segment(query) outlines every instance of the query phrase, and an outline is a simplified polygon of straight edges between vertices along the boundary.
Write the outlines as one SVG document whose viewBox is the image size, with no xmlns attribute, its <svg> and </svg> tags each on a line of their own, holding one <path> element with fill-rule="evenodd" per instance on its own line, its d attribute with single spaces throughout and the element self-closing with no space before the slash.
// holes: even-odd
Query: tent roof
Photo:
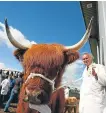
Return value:
<svg viewBox="0 0 106 113">
<path fill-rule="evenodd" d="M 94 57 L 94 60 L 97 64 L 97 48 L 96 48 L 99 43 L 98 44 L 99 40 L 99 34 L 98 30 L 99 32 L 98 27 L 98 9 L 97 11 L 98 7 L 98 2 L 96 1 L 81 1 L 80 4 L 83 16 L 85 25 L 86 27 L 86 29 L 92 16 L 94 17 L 93 23 L 93 27 L 90 38 L 89 37 L 89 42 L 91 50 L 91 54 L 92 53 Z"/>
</svg>

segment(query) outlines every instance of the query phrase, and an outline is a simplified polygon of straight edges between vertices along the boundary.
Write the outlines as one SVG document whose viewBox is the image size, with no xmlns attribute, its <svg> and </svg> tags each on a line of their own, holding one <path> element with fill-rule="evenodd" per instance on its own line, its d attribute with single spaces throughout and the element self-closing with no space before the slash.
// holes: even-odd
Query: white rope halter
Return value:
<svg viewBox="0 0 106 113">
<path fill-rule="evenodd" d="M 51 113 L 51 110 L 48 105 L 36 105 L 29 103 L 29 107 L 32 109 L 34 109 L 40 112 L 41 113 Z M 25 82 L 25 83 L 30 79 L 35 77 L 39 77 L 45 80 L 51 84 L 53 91 L 55 90 L 54 86 L 55 82 L 54 81 L 56 78 L 52 80 L 48 79 L 48 78 L 41 74 L 34 73 L 30 73 L 30 74 Z"/>
<path fill-rule="evenodd" d="M 54 82 L 56 78 L 52 80 L 48 79 L 48 78 L 41 74 L 34 73 L 30 73 L 30 74 L 25 82 L 25 83 L 30 79 L 35 77 L 39 77 L 45 80 L 51 84 L 53 90 L 55 90 L 54 84 L 56 83 Z"/>
</svg>

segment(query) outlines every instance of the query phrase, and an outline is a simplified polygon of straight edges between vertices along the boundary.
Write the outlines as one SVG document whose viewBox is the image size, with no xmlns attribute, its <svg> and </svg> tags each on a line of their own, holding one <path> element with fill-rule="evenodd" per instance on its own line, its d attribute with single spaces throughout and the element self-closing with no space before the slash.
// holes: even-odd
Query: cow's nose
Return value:
<svg viewBox="0 0 106 113">
<path fill-rule="evenodd" d="M 48 94 L 44 91 L 40 90 L 42 91 L 36 91 L 38 92 L 33 91 L 32 93 L 33 94 L 29 96 L 29 101 L 30 103 L 39 105 L 40 104 L 44 104 L 48 102 Z"/>
</svg>

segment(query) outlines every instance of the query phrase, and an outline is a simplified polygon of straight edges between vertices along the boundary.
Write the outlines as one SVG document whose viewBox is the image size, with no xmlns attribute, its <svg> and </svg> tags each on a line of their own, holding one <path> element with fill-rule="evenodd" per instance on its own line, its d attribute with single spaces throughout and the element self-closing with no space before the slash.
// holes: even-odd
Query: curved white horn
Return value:
<svg viewBox="0 0 106 113">
<path fill-rule="evenodd" d="M 32 44 L 27 45 L 23 45 L 16 41 L 12 35 L 9 28 L 7 21 L 7 19 L 5 19 L 5 25 L 7 36 L 10 41 L 13 45 L 14 46 L 17 48 L 22 49 L 26 49 L 30 48 Z"/>
<path fill-rule="evenodd" d="M 93 16 L 90 21 L 86 31 L 84 35 L 80 41 L 76 44 L 72 46 L 66 46 L 67 49 L 78 50 L 87 42 L 91 32 L 93 20 Z"/>
</svg>

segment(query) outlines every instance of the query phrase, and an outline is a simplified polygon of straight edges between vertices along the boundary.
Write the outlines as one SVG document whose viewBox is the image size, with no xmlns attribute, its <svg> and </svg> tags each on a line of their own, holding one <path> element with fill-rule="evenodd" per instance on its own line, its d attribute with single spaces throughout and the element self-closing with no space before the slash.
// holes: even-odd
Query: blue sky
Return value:
<svg viewBox="0 0 106 113">
<path fill-rule="evenodd" d="M 81 11 L 80 4 L 78 1 L 67 1 L 69 2 L 59 1 L 57 2 L 53 1 L 47 2 L 49 1 L 43 2 L 39 1 L 27 2 L 14 2 L 1 2 L 0 0 L 0 62 L 3 67 L 8 68 L 16 69 L 18 70 L 22 70 L 21 66 L 17 60 L 16 60 L 12 54 L 14 49 L 11 45 L 7 39 L 5 32 L 4 28 L 3 30 L 4 24 L 4 18 L 7 17 L 9 25 L 10 25 L 14 33 L 13 33 L 16 38 L 18 34 L 18 39 L 20 35 L 18 33 L 19 33 L 28 40 L 37 42 L 38 43 L 59 43 L 68 46 L 68 45 L 72 45 L 76 43 L 81 39 L 85 32 L 85 26 L 82 13 Z M 79 52 L 81 53 L 86 52 L 90 52 L 90 48 L 88 42 Z M 79 73 L 79 72 L 74 72 L 77 74 L 76 75 L 75 79 L 82 75 L 81 74 L 79 75 L 76 73 Z M 76 66 L 77 68 L 83 64 L 79 63 L 80 61 L 77 62 L 78 66 Z M 81 73 L 83 71 L 80 71 L 80 73 Z"/>
</svg>

